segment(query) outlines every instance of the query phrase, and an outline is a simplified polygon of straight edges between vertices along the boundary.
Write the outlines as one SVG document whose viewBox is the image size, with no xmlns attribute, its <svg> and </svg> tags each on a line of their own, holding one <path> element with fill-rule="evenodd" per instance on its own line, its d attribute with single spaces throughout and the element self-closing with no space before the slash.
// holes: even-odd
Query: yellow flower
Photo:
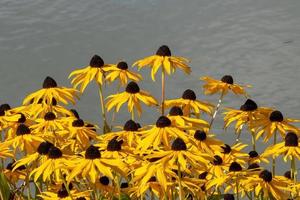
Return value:
<svg viewBox="0 0 300 200">
<path fill-rule="evenodd" d="M 40 137 L 32 134 L 30 129 L 24 124 L 20 124 L 17 129 L 16 132 L 16 137 L 13 138 L 4 142 L 7 144 L 12 146 L 15 152 L 18 148 L 20 151 L 24 151 L 27 153 L 34 153 L 42 141 L 43 143 L 44 141 L 45 140 Z"/>
<path fill-rule="evenodd" d="M 270 198 L 271 196 L 276 199 L 286 199 L 289 195 L 288 191 L 290 191 L 290 189 L 286 186 L 290 183 L 289 181 L 285 179 L 279 178 L 277 176 L 273 176 L 272 173 L 267 170 L 263 170 L 258 174 L 254 174 L 250 176 L 242 183 L 246 191 L 250 191 L 254 190 L 256 196 L 263 192 L 263 195 L 264 199 Z"/>
<path fill-rule="evenodd" d="M 221 151 L 221 147 L 220 147 L 223 143 L 223 142 L 219 140 L 214 138 L 214 135 L 210 134 L 206 134 L 208 133 L 204 130 L 197 130 L 192 132 L 194 133 L 194 138 L 191 143 L 195 145 L 194 146 L 193 148 L 200 150 L 201 152 L 205 152 L 210 154 L 214 154 L 217 151 Z"/>
<path fill-rule="evenodd" d="M 140 90 L 139 86 L 134 82 L 130 82 L 127 86 L 125 91 L 124 92 L 113 95 L 108 96 L 108 102 L 106 103 L 107 111 L 109 111 L 114 107 L 116 107 L 116 112 L 118 112 L 122 105 L 127 102 L 128 104 L 128 110 L 130 113 L 134 112 L 134 108 L 136 109 L 139 115 L 141 115 L 142 111 L 141 104 L 140 106 L 140 101 L 149 106 L 159 105 L 158 104 L 157 100 L 153 97 L 147 92 L 142 90 Z"/>
<path fill-rule="evenodd" d="M 184 117 L 185 116 L 189 116 L 192 113 L 196 115 L 197 117 L 200 113 L 200 111 L 203 111 L 209 114 L 211 114 L 214 107 L 212 104 L 198 100 L 197 100 L 195 92 L 192 90 L 188 89 L 186 90 L 185 90 L 182 96 L 182 98 L 174 99 L 170 100 L 166 100 L 164 103 L 165 107 L 167 108 L 175 106 L 178 106 L 182 108 Z"/>
<path fill-rule="evenodd" d="M 91 145 L 83 154 L 84 157 L 78 157 L 73 160 L 70 167 L 72 168 L 72 170 L 68 177 L 68 182 L 72 181 L 76 176 L 79 176 L 85 179 L 89 178 L 89 180 L 93 183 L 95 183 L 98 176 L 100 175 L 104 175 L 112 179 L 114 179 L 113 172 L 118 172 L 124 176 L 126 176 L 127 170 L 127 168 L 125 164 L 118 159 L 110 159 L 102 158 L 99 150 L 98 147 Z"/>
<path fill-rule="evenodd" d="M 73 102 L 71 103 L 75 104 L 75 97 L 78 98 L 78 91 L 72 88 L 60 87 L 59 87 L 54 79 L 50 77 L 46 77 L 43 84 L 43 89 L 41 89 L 29 95 L 24 99 L 23 104 L 23 105 L 34 104 L 42 103 L 44 105 L 51 105 L 53 101 L 61 102 L 65 104 L 68 104 L 68 102 Z"/>
<path fill-rule="evenodd" d="M 224 112 L 225 115 L 224 120 L 224 127 L 225 129 L 232 123 L 236 121 L 235 129 L 236 133 L 240 133 L 243 127 L 243 125 L 248 124 L 251 129 L 252 125 L 256 119 L 262 118 L 265 114 L 271 110 L 270 108 L 266 108 L 260 107 L 258 108 L 257 104 L 252 100 L 251 99 L 247 99 L 245 103 L 240 107 L 240 110 L 239 110 L 228 108 L 225 109 L 229 111 Z"/>
<path fill-rule="evenodd" d="M 6 168 L 3 172 L 7 179 L 10 183 L 15 184 L 20 180 L 25 180 L 27 175 L 26 170 L 25 172 L 26 168 L 25 165 L 21 165 L 17 167 L 15 165 L 15 161 L 9 162 Z"/>
<path fill-rule="evenodd" d="M 190 139 L 187 134 L 177 127 L 172 125 L 170 120 L 169 118 L 165 116 L 160 116 L 155 125 L 150 129 L 149 130 L 141 131 L 142 140 L 141 141 L 138 147 L 141 151 L 144 151 L 148 149 L 151 145 L 153 149 L 160 149 L 160 145 L 163 144 L 165 148 L 166 147 L 170 148 L 170 141 L 178 137 L 182 138 L 186 143 L 188 143 Z"/>
<path fill-rule="evenodd" d="M 281 155 L 285 156 L 283 158 L 286 163 L 288 157 L 291 161 L 293 157 L 298 159 L 299 161 L 300 159 L 300 147 L 298 141 L 298 137 L 295 133 L 291 132 L 288 132 L 285 137 L 285 141 L 274 145 L 269 147 L 265 150 L 265 155 L 267 156 L 271 156 L 276 157 L 280 155 Z"/>
<path fill-rule="evenodd" d="M 254 163 L 259 163 L 263 162 L 268 163 L 270 162 L 266 159 L 266 157 L 265 153 L 258 154 L 257 152 L 253 150 L 254 151 L 251 151 L 247 154 L 249 155 L 248 158 L 248 164 L 250 165 Z"/>
<path fill-rule="evenodd" d="M 103 59 L 99 56 L 97 55 L 95 55 L 91 58 L 89 66 L 85 67 L 85 68 L 73 71 L 69 76 L 70 79 L 73 75 L 74 76 L 73 80 L 71 82 L 74 87 L 75 88 L 77 88 L 80 84 L 80 92 L 82 93 L 90 82 L 94 80 L 99 84 L 101 85 L 103 84 L 104 70 L 105 67 L 110 67 L 113 65 L 109 64 L 104 64 L 104 63 Z"/>
<path fill-rule="evenodd" d="M 50 180 L 61 181 L 63 173 L 64 174 L 68 174 L 68 170 L 67 170 L 66 166 L 68 162 L 66 158 L 63 155 L 60 149 L 54 146 L 50 146 L 47 156 L 47 157 L 41 165 L 31 171 L 30 176 L 34 176 L 34 182 L 37 182 L 38 179 L 41 175 L 44 182 Z M 54 175 L 52 180 L 51 176 Z"/>
<path fill-rule="evenodd" d="M 0 143 L 0 158 L 4 158 L 2 159 L 9 157 L 13 157 L 13 154 L 12 154 L 10 149 L 9 149 L 8 145 L 4 143 Z"/>
<path fill-rule="evenodd" d="M 288 118 L 284 118 L 281 112 L 277 110 L 273 111 L 274 110 L 270 110 L 267 114 L 256 120 L 252 123 L 252 128 L 253 128 L 257 131 L 256 139 L 265 135 L 264 140 L 262 141 L 266 142 L 271 138 L 276 131 L 278 131 L 283 138 L 284 138 L 287 131 L 289 131 L 298 132 L 298 128 L 290 123 L 296 122 L 300 122 L 300 120 L 292 119 Z"/>
<path fill-rule="evenodd" d="M 202 119 L 193 118 L 185 116 L 183 116 L 183 112 L 181 108 L 177 106 L 174 106 L 170 109 L 168 117 L 171 121 L 173 126 L 184 127 L 186 127 L 186 129 L 199 129 L 208 128 L 208 122 Z"/>
<path fill-rule="evenodd" d="M 1 105 L 0 106 L 0 131 L 7 128 L 8 127 L 12 126 L 14 124 L 19 121 L 20 117 L 21 117 L 20 114 L 18 114 L 10 111 L 12 110 L 9 104 L 3 104 Z"/>
<path fill-rule="evenodd" d="M 201 80 L 205 81 L 206 83 L 203 85 L 204 93 L 208 95 L 212 95 L 218 92 L 224 95 L 225 95 L 230 91 L 237 95 L 243 95 L 247 96 L 246 91 L 245 93 L 244 87 L 250 87 L 249 85 L 243 86 L 236 84 L 235 85 L 231 75 L 224 75 L 221 80 L 216 80 L 210 77 L 206 76 L 201 78 Z"/>
<path fill-rule="evenodd" d="M 162 70 L 166 72 L 170 75 L 170 74 L 175 72 L 177 67 L 178 68 L 184 71 L 185 73 L 190 74 L 191 70 L 189 66 L 186 64 L 188 61 L 186 58 L 182 57 L 175 56 L 171 56 L 171 52 L 168 46 L 164 45 L 157 50 L 156 55 L 153 55 L 137 61 L 133 64 L 133 67 L 137 65 L 139 69 L 144 68 L 142 67 L 148 66 L 152 68 L 151 71 L 151 76 L 153 81 L 155 81 L 155 75 L 157 72 L 160 66 L 162 66 Z"/>
<path fill-rule="evenodd" d="M 106 67 L 103 69 L 104 71 L 109 73 L 106 77 L 105 79 L 110 82 L 112 82 L 118 78 L 119 78 L 121 85 L 124 86 L 127 84 L 128 80 L 129 79 L 134 81 L 137 82 L 141 80 L 142 80 L 142 76 L 139 74 L 128 70 L 128 66 L 127 63 L 122 61 L 121 63 L 120 61 L 117 65 L 113 65 L 109 67 Z"/>
<path fill-rule="evenodd" d="M 56 193 L 48 191 L 47 192 L 43 192 L 39 195 L 38 196 L 42 198 L 44 200 L 74 200 L 81 199 L 86 200 L 90 200 L 90 192 L 92 191 L 88 191 L 78 192 L 78 191 L 74 189 L 70 190 L 70 195 L 64 185 L 63 185 Z"/>
</svg>

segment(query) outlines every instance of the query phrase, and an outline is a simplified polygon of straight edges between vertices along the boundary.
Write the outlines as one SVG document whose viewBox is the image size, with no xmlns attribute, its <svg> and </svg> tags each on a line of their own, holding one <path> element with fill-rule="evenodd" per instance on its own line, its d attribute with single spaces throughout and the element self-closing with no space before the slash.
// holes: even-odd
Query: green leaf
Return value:
<svg viewBox="0 0 300 200">
<path fill-rule="evenodd" d="M 0 173 L 0 198 L 2 198 L 4 200 L 9 200 L 10 196 L 10 188 L 7 180 L 3 173 Z"/>
<path fill-rule="evenodd" d="M 113 197 L 113 200 L 131 200 L 131 198 L 126 194 L 121 194 L 120 198 L 118 197 Z"/>
</svg>

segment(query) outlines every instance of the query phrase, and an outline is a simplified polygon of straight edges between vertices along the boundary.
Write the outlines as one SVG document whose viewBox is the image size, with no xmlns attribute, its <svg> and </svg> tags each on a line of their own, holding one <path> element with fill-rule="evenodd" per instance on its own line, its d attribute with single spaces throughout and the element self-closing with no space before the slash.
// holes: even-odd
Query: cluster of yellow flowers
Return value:
<svg viewBox="0 0 300 200">
<path fill-rule="evenodd" d="M 153 82 L 159 69 L 161 69 L 161 98 L 160 102 L 148 92 L 141 89 L 137 83 L 143 79 L 141 75 L 128 69 L 127 63 L 123 61 L 116 64 L 106 64 L 99 55 L 92 56 L 89 66 L 72 72 L 69 77 L 74 88 L 59 87 L 53 78 L 47 76 L 41 89 L 34 92 L 24 99 L 22 106 L 12 108 L 7 104 L 0 105 L 0 128 L 2 132 L 0 146 L 1 169 L 0 180 L 0 199 L 86 200 L 93 199 L 174 199 L 196 199 L 200 200 L 213 199 L 298 199 L 300 195 L 300 185 L 297 181 L 296 161 L 300 159 L 300 149 L 298 140 L 299 128 L 292 123 L 300 122 L 300 120 L 285 118 L 281 112 L 272 108 L 260 107 L 250 99 L 244 89 L 251 86 L 235 84 L 231 75 L 225 75 L 219 81 L 209 77 L 202 77 L 204 93 L 208 95 L 219 93 L 220 97 L 216 106 L 210 103 L 198 99 L 196 93 L 190 89 L 185 90 L 179 99 L 165 99 L 165 77 L 174 73 L 178 68 L 189 75 L 191 71 L 186 58 L 171 55 L 169 47 L 164 45 L 157 50 L 156 54 L 137 61 L 133 65 L 139 68 L 150 67 Z M 75 104 L 79 96 L 93 80 L 98 84 L 103 123 L 101 129 L 96 125 L 83 120 L 76 110 L 65 108 L 69 104 Z M 212 126 L 224 98 L 229 92 L 246 97 L 245 103 L 238 109 L 224 108 L 224 130 L 233 123 L 237 138 L 231 144 L 227 144 L 217 139 L 211 131 Z M 125 103 L 130 114 L 128 121 L 124 121 L 124 126 L 111 126 L 112 121 L 107 120 L 107 111 L 118 112 Z M 151 125 L 142 126 L 135 120 L 142 120 L 142 107 L 141 103 L 159 110 L 157 122 Z M 275 158 L 283 155 L 283 161 L 291 161 L 291 169 L 282 176 L 276 175 L 276 165 Z M 240 142 L 240 135 L 242 131 L 251 133 L 253 150 L 248 153 L 244 150 L 247 145 Z M 118 81 L 118 93 L 105 98 L 103 84 Z M 256 152 L 256 141 L 263 138 L 263 142 L 267 142 L 273 137 L 273 143 L 262 152 Z M 169 114 L 164 113 L 168 108 Z"/>
</svg>

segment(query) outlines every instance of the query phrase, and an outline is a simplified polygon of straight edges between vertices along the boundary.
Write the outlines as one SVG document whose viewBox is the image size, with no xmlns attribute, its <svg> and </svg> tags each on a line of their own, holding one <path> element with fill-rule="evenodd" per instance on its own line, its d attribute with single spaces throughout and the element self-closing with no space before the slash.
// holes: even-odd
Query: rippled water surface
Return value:
<svg viewBox="0 0 300 200">
<path fill-rule="evenodd" d="M 300 11 L 300 0 L 191 0 L 187 1 L 177 0 L 122 0 L 104 1 L 30 0 L 22 1 L 0 0 L 0 103 L 7 102 L 14 106 L 19 105 L 25 95 L 41 87 L 43 79 L 49 75 L 55 78 L 60 85 L 70 86 L 68 75 L 72 70 L 86 65 L 92 55 L 97 54 L 101 55 L 107 63 L 114 63 L 120 60 L 125 60 L 130 63 L 140 58 L 154 53 L 159 46 L 163 44 L 169 45 L 175 55 L 181 55 L 191 59 L 192 74 L 187 76 L 180 72 L 167 80 L 167 98 L 173 98 L 180 96 L 183 91 L 188 88 L 194 89 L 198 93 L 198 97 L 202 99 L 217 101 L 217 97 L 206 97 L 202 95 L 200 76 L 207 75 L 219 78 L 226 74 L 234 75 L 235 82 L 254 85 L 249 91 L 252 98 L 256 100 L 259 105 L 276 107 L 288 116 L 300 118 Z M 90 85 L 76 106 L 80 113 L 82 118 L 94 122 L 100 121 L 97 87 Z M 148 70 L 143 70 L 144 80 L 141 87 L 152 92 L 157 98 L 160 94 L 159 89 L 160 82 L 153 83 L 150 79 Z M 232 130 L 225 133 L 221 132 L 222 124 L 218 119 L 215 128 L 221 138 L 225 138 L 228 143 L 232 143 Z M 239 107 L 245 99 L 228 96 L 225 100 L 225 106 Z M 152 123 L 158 117 L 158 113 L 153 114 L 153 110 L 147 110 L 142 120 L 144 124 Z M 123 123 L 129 116 L 125 112 L 118 115 L 117 122 Z M 107 87 L 106 94 L 112 93 L 111 87 Z M 248 137 L 244 142 L 250 142 Z"/>
</svg>

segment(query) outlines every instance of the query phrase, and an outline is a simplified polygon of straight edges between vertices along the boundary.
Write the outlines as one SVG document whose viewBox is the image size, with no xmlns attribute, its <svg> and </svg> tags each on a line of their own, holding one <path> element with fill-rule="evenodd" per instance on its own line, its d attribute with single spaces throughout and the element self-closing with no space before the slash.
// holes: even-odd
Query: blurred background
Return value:
<svg viewBox="0 0 300 200">
<path fill-rule="evenodd" d="M 62 86 L 71 87 L 68 75 L 73 70 L 85 67 L 94 54 L 99 54 L 106 63 L 115 63 L 122 60 L 127 61 L 130 65 L 136 60 L 155 53 L 158 47 L 164 44 L 169 46 L 173 55 L 179 55 L 191 59 L 192 74 L 188 76 L 179 71 L 171 77 L 167 78 L 166 94 L 168 98 L 176 98 L 182 95 L 182 91 L 189 88 L 195 90 L 199 99 L 217 102 L 218 96 L 207 97 L 203 95 L 201 82 L 199 77 L 208 75 L 219 79 L 226 74 L 232 75 L 236 83 L 250 84 L 254 87 L 247 91 L 259 106 L 266 106 L 275 107 L 288 117 L 300 118 L 300 65 L 300 0 L 191 0 L 187 1 L 177 0 L 125 0 L 99 1 L 95 0 L 83 1 L 54 0 L 50 1 L 40 0 L 14 1 L 8 0 L 0 0 L 0 103 L 9 103 L 12 107 L 20 105 L 24 97 L 31 92 L 41 88 L 45 76 L 51 76 Z M 74 106 L 79 112 L 82 118 L 91 122 L 101 124 L 99 100 L 96 84 L 90 84 L 78 103 Z M 160 100 L 160 81 L 158 77 L 154 84 L 150 78 L 149 69 L 141 71 L 145 81 L 140 83 L 141 88 L 149 91 Z M 213 130 L 221 138 L 231 145 L 234 141 L 235 136 L 231 128 L 225 133 L 222 129 L 223 123 L 219 114 Z M 144 125 L 154 123 L 160 114 L 152 109 L 146 109 L 142 118 L 138 120 Z M 224 106 L 238 108 L 244 103 L 245 99 L 228 95 L 224 101 Z M 118 114 L 114 125 L 123 124 L 130 116 L 124 107 L 122 112 Z M 104 94 L 108 95 L 115 92 L 115 85 L 107 85 Z M 243 142 L 250 143 L 247 133 L 242 133 Z M 259 145 L 262 150 L 266 145 Z"/>
</svg>

